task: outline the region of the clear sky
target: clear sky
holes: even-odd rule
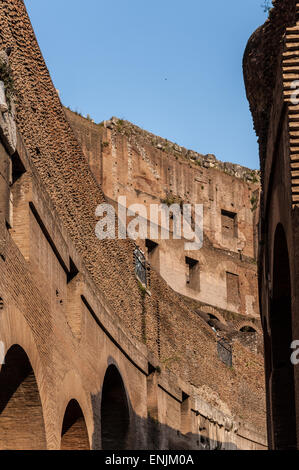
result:
[[[55,86],[59,91],[63,104],[85,115],[89,113],[96,123],[114,116],[126,119],[149,131],[201,153],[214,153],[218,159],[238,163],[253,168],[258,168],[258,148],[243,84],[242,57],[248,39],[254,30],[267,19],[261,6],[263,0],[88,0],[24,0],[35,32]]]

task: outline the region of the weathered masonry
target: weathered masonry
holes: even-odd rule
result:
[[[95,207],[105,200],[101,187],[96,181],[79,144],[68,122],[35,38],[23,1],[19,0],[5,0],[0,3],[0,80],[4,85],[0,125],[0,270],[0,343],[6,359],[0,370],[0,449],[228,449],[264,449],[267,445],[265,434],[265,412],[262,356],[235,340],[232,349],[232,368],[219,357],[217,346],[218,337],[205,320],[179,295],[170,288],[156,270],[150,269],[150,292],[145,292],[136,276],[136,245],[129,240],[98,240],[95,236]]]
[[[268,431],[269,446],[273,449],[299,449],[299,368],[291,363],[291,342],[299,339],[299,296],[298,250],[299,244],[298,233],[299,221],[298,217],[299,189],[298,171],[299,167],[299,154],[298,95],[299,63],[299,4],[294,0],[276,0],[269,16],[269,20],[254,33],[248,43],[244,57],[244,74],[248,97],[256,131],[259,138],[262,186],[259,233],[259,282],[261,315],[264,334],[265,353]]]
[[[204,221],[204,243],[200,250],[185,251],[186,239],[177,240],[172,237],[174,218],[170,219],[170,239],[165,240],[161,237],[137,241],[146,254],[152,268],[156,270],[176,292],[198,302],[198,308],[206,310],[211,308],[220,320],[223,311],[233,326],[246,321],[259,332],[260,328],[257,285],[257,226],[259,206],[259,173],[240,166],[221,162],[211,155],[206,156],[195,153],[147,132],[128,122],[116,118],[97,124],[65,108],[66,115],[80,143],[91,169],[107,198],[117,210],[118,198],[125,196],[127,208],[132,204],[143,204],[147,210],[148,236],[150,236],[149,224],[150,208],[151,204],[164,204],[170,207],[173,203],[181,207],[185,204],[203,204]],[[157,224],[165,229],[165,223],[159,218]]]

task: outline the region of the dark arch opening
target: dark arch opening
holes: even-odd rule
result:
[[[208,319],[208,323],[211,327],[215,326],[215,321],[218,322],[220,322],[219,317],[218,319],[215,315],[211,314],[208,314],[209,320]]]
[[[62,427],[61,444],[61,450],[90,450],[90,448],[87,429],[83,413],[79,404],[76,400],[72,399],[69,403],[66,409],[65,413]]]
[[[102,450],[121,450],[126,449],[129,426],[129,411],[125,388],[120,374],[115,366],[111,364],[108,368],[105,375],[102,392],[101,409],[101,424],[102,446]]]
[[[291,283],[288,251],[286,238],[283,227],[279,223],[275,233],[273,264],[273,281],[270,317],[272,366],[270,387],[272,407],[273,442],[275,449],[296,449],[295,395],[294,376],[294,368],[290,360],[291,352],[290,346],[292,341],[292,316],[291,293]]]
[[[0,373],[0,450],[44,450],[47,448],[42,406],[38,388],[32,367],[24,350],[19,345],[13,345],[6,354],[5,360]]]
[[[251,326],[243,326],[240,330],[240,332],[249,333],[257,333],[257,331]]]

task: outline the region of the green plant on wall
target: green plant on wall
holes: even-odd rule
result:
[[[141,321],[142,337],[142,341],[145,345],[147,341],[146,328],[147,328],[146,323],[146,312],[145,299],[147,291],[147,290],[139,280],[138,282],[138,286],[141,296],[142,309],[141,316]]]
[[[169,357],[163,360],[162,363],[165,367],[169,368],[170,366],[173,362],[177,362],[180,361],[180,357],[178,356],[173,356]]]
[[[101,143],[102,150],[103,149],[109,147],[109,143],[105,141]]]
[[[272,0],[264,0],[261,6],[263,9],[265,13],[269,13],[269,12],[273,5],[272,4]]]
[[[138,281],[138,285],[140,292],[142,296],[143,297],[144,297],[147,291],[147,290],[144,286],[140,281]]]
[[[14,82],[11,70],[9,66],[6,62],[0,60],[0,79],[4,84],[6,98],[9,110],[11,106],[11,102],[16,93],[15,94]]]
[[[251,211],[254,212],[257,208],[258,199],[256,195],[252,195],[251,200],[250,198],[251,207]]]
[[[257,183],[258,181],[258,179],[256,174],[253,170],[251,173],[252,181],[252,183]]]
[[[121,132],[125,123],[124,119],[119,119],[117,122],[117,131],[120,132]]]
[[[172,204],[179,204],[181,208],[182,208],[184,201],[178,196],[176,196],[172,194],[168,193],[166,197],[167,198],[161,199],[162,204],[166,204],[169,208]]]

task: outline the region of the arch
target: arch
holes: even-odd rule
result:
[[[220,322],[220,319],[216,316],[213,314],[208,314],[209,318],[208,324],[209,322],[209,324],[214,320],[215,320],[219,322]]]
[[[218,310],[211,306],[205,305],[203,306],[200,307],[200,308],[203,312],[208,314],[210,318],[210,320],[216,319],[217,320],[225,325],[227,325],[227,322],[224,317]]]
[[[5,362],[1,368],[0,377],[0,450],[45,450],[47,446],[42,406],[39,392],[34,372],[28,357],[24,350],[18,345],[12,345],[5,356]]]
[[[257,333],[257,330],[251,325],[243,325],[239,330],[240,332],[249,333]]]
[[[236,331],[243,332],[250,332],[258,334],[262,334],[260,327],[254,323],[250,321],[240,321],[236,323],[235,322],[234,328]]]
[[[126,392],[122,378],[116,366],[114,365],[110,365],[107,370],[104,379],[102,391],[101,408],[101,425],[102,447],[103,450],[121,450],[126,449],[130,421],[129,414],[129,407]]]
[[[290,347],[292,340],[292,314],[291,291],[291,281],[288,248],[285,233],[282,225],[278,224],[275,233],[273,253],[272,284],[272,296],[270,304],[270,313],[269,320],[271,335],[271,356],[272,370],[270,376],[271,410],[273,430],[273,443],[275,449],[296,449],[295,397],[294,374],[294,368],[290,360]]]
[[[72,399],[68,404],[65,413],[63,421],[61,436],[61,450],[90,450],[88,435],[87,429],[84,416],[81,408],[79,404],[76,400]]]

